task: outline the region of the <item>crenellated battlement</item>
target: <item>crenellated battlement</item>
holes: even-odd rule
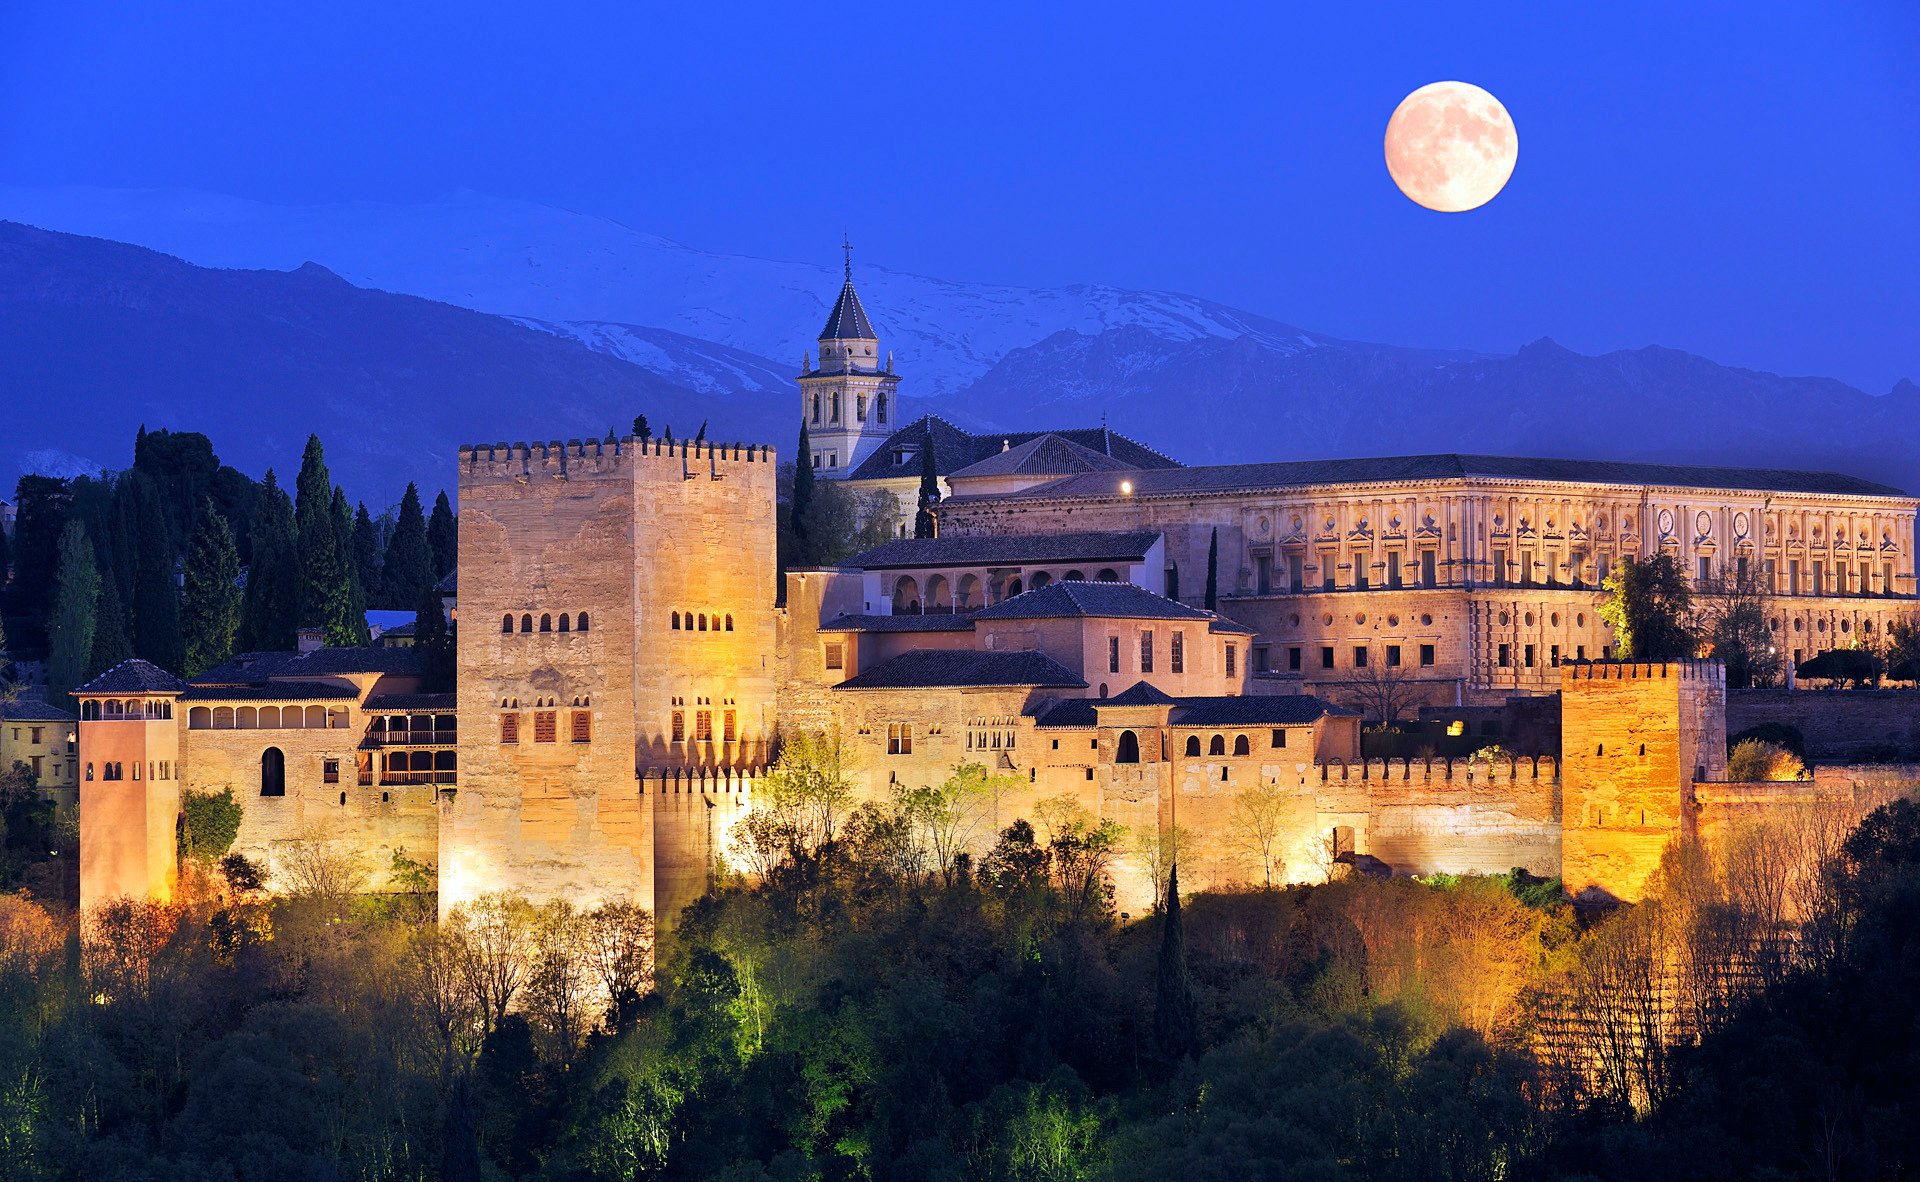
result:
[[[1562,661],[1562,682],[1605,680],[1673,680],[1699,682],[1724,688],[1726,675],[1724,662],[1710,659],[1681,659],[1669,661]]]
[[[630,436],[622,439],[513,442],[461,445],[457,452],[461,479],[483,478],[522,479],[538,475],[565,478],[606,474],[620,470],[630,463],[671,463],[679,465],[682,476],[719,475],[722,465],[776,463],[772,445],[733,442],[726,443],[697,440],[671,441],[661,438],[642,439]]]

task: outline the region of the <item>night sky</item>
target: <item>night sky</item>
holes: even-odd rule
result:
[[[1659,343],[1758,368],[1836,376],[1877,393],[1920,368],[1920,5],[1904,0],[1831,3],[1382,4],[984,5],[460,4],[190,5],[0,0],[0,184],[191,187],[277,203],[431,200],[463,187],[596,213],[709,250],[831,261],[845,229],[865,262],[948,278],[1035,286],[1093,282],[1188,291],[1347,338],[1506,351],[1545,334],[1584,352]],[[1504,194],[1476,213],[1430,214],[1398,195],[1381,164],[1381,134],[1397,101],[1421,83],[1455,77],[1487,87],[1511,110],[1520,134],[1520,165]]]

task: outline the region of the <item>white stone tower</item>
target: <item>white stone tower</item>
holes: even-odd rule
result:
[[[844,478],[894,431],[898,415],[897,390],[899,378],[893,373],[891,355],[882,362],[876,334],[851,283],[851,244],[843,242],[846,258],[844,284],[818,339],[820,352],[817,367],[805,358],[799,379],[803,416],[808,428],[812,464],[821,477]]]

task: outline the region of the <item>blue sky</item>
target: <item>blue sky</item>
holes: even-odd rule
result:
[[[590,4],[93,4],[78,0],[0,0],[0,183],[194,187],[279,203],[430,199],[464,187],[579,209],[712,250],[830,260],[844,228],[865,261],[946,278],[1025,284],[1108,283],[1194,292],[1328,333],[1363,339],[1507,350],[1546,334],[1584,352],[1659,343],[1758,368],[1837,376],[1877,393],[1920,370],[1920,5],[1901,0],[1813,3],[1182,4],[793,6]],[[1381,163],[1381,132],[1398,99],[1419,85],[1451,77],[1482,84],[1506,103],[1520,131],[1520,165],[1503,195],[1473,214],[1430,214],[1399,196]]]

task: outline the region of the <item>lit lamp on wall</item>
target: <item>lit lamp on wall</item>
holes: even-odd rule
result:
[[[1132,495],[1134,490],[1131,480],[1123,480],[1120,485],[1120,490],[1123,495]]]

